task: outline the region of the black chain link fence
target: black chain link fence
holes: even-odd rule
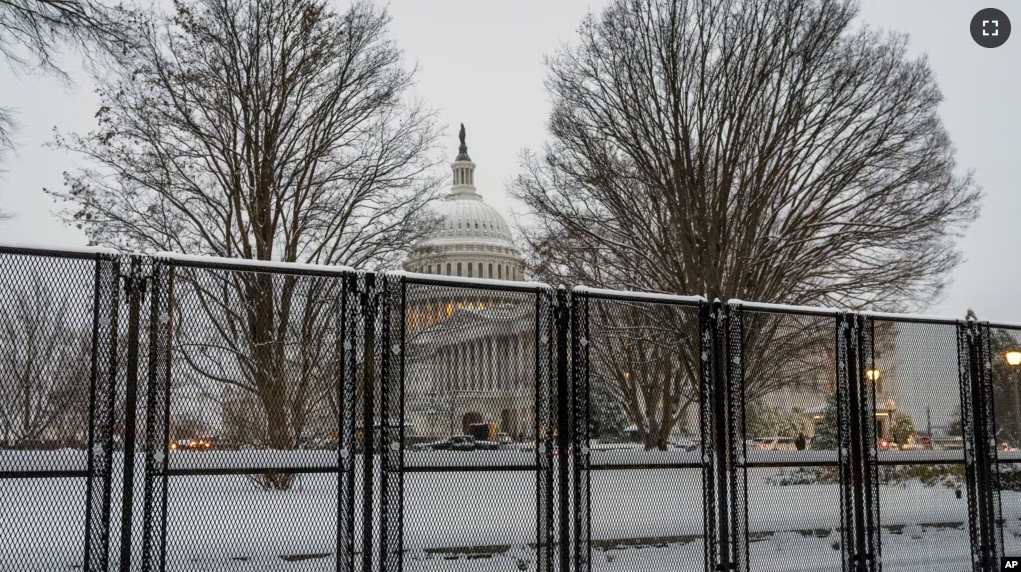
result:
[[[999,556],[1021,554],[1021,326],[936,318],[837,311],[579,288],[556,291],[540,284],[197,258],[128,256],[100,251],[61,252],[0,247],[0,570],[175,571],[506,571],[719,570],[761,571],[996,570]]]

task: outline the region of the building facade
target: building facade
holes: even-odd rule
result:
[[[494,424],[499,432],[516,441],[534,440],[535,382],[535,297],[524,293],[437,286],[412,287],[407,294],[405,416],[418,440],[427,441],[467,433],[473,424]],[[459,152],[451,166],[453,183],[449,193],[437,207],[440,223],[434,232],[415,247],[403,264],[406,272],[517,281],[523,280],[524,261],[504,217],[484,200],[474,185],[475,163],[469,158],[462,124]]]

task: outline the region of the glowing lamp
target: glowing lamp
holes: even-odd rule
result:
[[[1004,357],[1007,363],[1011,366],[1016,366],[1021,365],[1021,350],[1010,350],[1004,353]]]

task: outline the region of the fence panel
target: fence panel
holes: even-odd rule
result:
[[[864,374],[873,384],[875,398],[874,425],[877,437],[877,454],[874,466],[878,479],[878,515],[882,568],[888,570],[969,570],[973,568],[973,550],[977,548],[976,501],[971,483],[981,472],[974,464],[973,443],[969,435],[972,422],[970,340],[967,326],[952,322],[865,317],[864,330],[866,336]]]
[[[385,559],[388,570],[429,568],[445,561],[461,570],[552,570],[554,565],[554,460],[558,454],[554,440],[552,410],[554,399],[552,291],[546,287],[534,284],[446,280],[420,275],[401,275],[390,279],[389,316],[398,316],[387,334],[397,343],[388,351],[393,357],[383,385],[388,385],[385,446],[397,453],[399,485],[390,485],[397,493],[386,494],[387,502],[398,502],[397,513],[388,524],[399,537],[388,545],[401,559],[400,563]]]
[[[575,539],[574,562],[577,570],[704,570],[712,555],[705,540],[708,519],[703,498],[712,495],[712,477],[706,474],[713,454],[706,426],[709,402],[706,398],[710,339],[704,300],[646,296],[578,289],[574,291],[575,352],[573,362],[574,371]]]
[[[746,538],[745,571],[794,570],[846,570],[852,553],[849,517],[847,438],[848,418],[844,327],[844,316],[828,310],[813,311],[743,304],[730,305],[729,326],[734,366],[731,381],[739,395],[732,414],[742,416],[736,426],[738,491],[744,494],[733,510],[744,517],[743,530],[738,522],[734,532]]]
[[[0,489],[0,570],[106,570],[110,537],[110,468],[113,434],[110,423],[114,357],[109,351],[118,316],[116,264],[111,256],[89,253],[62,253],[0,247]]]
[[[362,552],[355,529],[357,521],[354,426],[350,404],[356,402],[352,362],[357,359],[351,273],[199,262],[172,260],[173,287],[166,319],[172,348],[163,395],[152,395],[150,403],[163,405],[161,418],[146,435],[153,452],[147,475],[157,486],[146,497],[154,536],[152,570],[217,569],[242,563],[256,569],[272,569],[301,561],[301,570],[353,570],[357,553]]]
[[[995,523],[994,542],[994,556],[1009,555],[1021,555],[1021,327],[1010,325],[994,325],[986,324],[982,327],[985,355],[988,360],[989,381],[987,398],[991,403],[991,436],[995,445],[995,454],[992,459],[995,481],[991,506]]]

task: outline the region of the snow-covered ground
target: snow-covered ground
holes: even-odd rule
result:
[[[209,570],[265,571],[335,570],[337,507],[337,477],[328,473],[301,476],[294,488],[285,492],[263,492],[244,476],[171,476],[168,497],[167,570],[185,572]],[[535,473],[529,471],[411,472],[405,478],[405,569],[437,572],[534,570],[536,525]],[[612,469],[591,472],[591,513],[594,571],[667,571],[702,570],[702,483],[698,469]],[[803,572],[840,569],[839,530],[840,500],[838,486],[822,484],[775,486],[768,480],[784,469],[749,469],[748,508],[751,570]],[[80,569],[84,539],[85,479],[54,478],[37,480],[1,479],[0,488],[0,570],[49,571]],[[924,486],[914,481],[880,489],[883,556],[887,571],[965,570],[970,556],[966,498],[958,499],[951,488]],[[21,468],[56,470],[80,467],[81,454],[67,452],[35,453],[29,458],[17,458],[14,452],[0,452],[0,461],[9,467],[14,460],[29,464]],[[1021,553],[1021,492],[1006,491],[1002,494],[1007,554]],[[172,456],[174,468],[210,467],[239,461],[244,455],[207,452]],[[327,466],[336,455],[317,451],[299,458],[291,454],[281,457],[280,465],[301,461],[308,466]],[[362,505],[355,494],[356,547],[361,550]],[[408,453],[409,465],[426,463],[420,453]],[[141,535],[141,510],[134,515],[135,535]],[[446,459],[450,466],[466,459],[451,453]],[[497,463],[489,457],[472,457],[479,464]],[[115,495],[114,512],[119,512],[120,495]],[[141,486],[135,490],[140,507]]]

